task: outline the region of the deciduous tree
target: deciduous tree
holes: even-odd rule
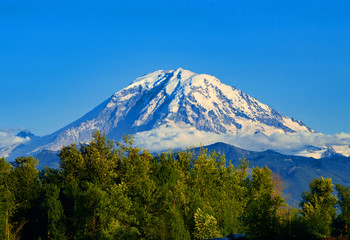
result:
[[[302,197],[301,208],[302,220],[306,225],[309,232],[313,237],[320,238],[329,237],[331,234],[331,230],[332,222],[336,216],[336,211],[335,206],[337,202],[337,198],[333,194],[333,186],[331,178],[322,178],[312,180],[309,185],[310,189],[309,191],[303,193]]]

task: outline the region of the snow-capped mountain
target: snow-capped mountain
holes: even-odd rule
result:
[[[160,70],[143,76],[137,79],[127,87],[116,93],[83,117],[50,135],[34,139],[15,148],[10,155],[15,156],[37,153],[43,150],[57,151],[64,145],[68,145],[72,143],[83,143],[91,140],[92,132],[97,129],[106,134],[108,138],[118,140],[125,134],[137,134],[148,138],[153,135],[153,131],[160,131],[166,136],[167,132],[171,133],[172,129],[180,129],[184,131],[194,131],[199,132],[209,138],[207,134],[224,135],[249,135],[270,136],[276,134],[280,134],[288,136],[298,133],[310,134],[316,132],[299,121],[285,116],[275,110],[253,98],[236,88],[223,84],[215,77],[205,74],[198,74],[179,68],[174,70]],[[167,150],[168,146],[159,145],[157,149]],[[191,142],[192,145],[199,145],[199,142]],[[171,134],[167,138],[171,140]]]
[[[132,84],[115,94],[108,100],[79,120],[66,128],[57,135],[61,142],[84,141],[91,136],[91,131],[99,129],[112,138],[119,138],[122,134],[146,131],[163,126],[170,127],[194,127],[198,130],[217,133],[235,133],[242,132],[250,134],[259,132],[268,135],[275,132],[288,134],[301,131],[306,132],[314,132],[299,121],[287,117],[249,96],[238,89],[223,84],[215,77],[204,74],[197,74],[180,68],[172,71],[157,71],[136,79]]]
[[[61,129],[49,135],[42,137],[35,136],[27,130],[12,136],[14,144],[1,149],[0,144],[0,157],[4,156],[11,160],[18,156],[33,155],[40,159],[39,168],[44,166],[57,167],[59,163],[57,153],[63,146],[73,143],[85,143],[91,140],[93,131],[98,130],[106,134],[108,139],[119,140],[125,134],[134,134],[134,145],[148,149],[152,152],[162,151],[171,149],[176,150],[187,147],[207,146],[209,150],[220,151],[226,155],[226,159],[235,163],[240,158],[247,158],[252,166],[267,166],[276,171],[290,184],[287,190],[291,195],[290,203],[298,202],[302,191],[306,190],[310,179],[321,176],[330,177],[337,183],[348,184],[350,179],[345,175],[349,168],[350,144],[350,135],[343,133],[332,135],[318,133],[306,126],[300,121],[287,117],[236,88],[223,84],[215,77],[205,74],[197,74],[180,68],[173,70],[161,70],[139,77],[127,87],[119,91],[81,118]]]
[[[36,137],[35,135],[28,130],[22,130],[15,135],[14,132],[7,130],[3,131],[0,131],[0,157],[3,157],[1,156],[7,157],[16,147],[29,141]]]

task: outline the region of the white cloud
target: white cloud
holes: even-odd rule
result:
[[[268,149],[272,149],[287,154],[292,154],[302,149],[306,146],[313,146],[321,148],[325,146],[337,146],[350,145],[350,134],[343,133],[332,135],[328,135],[320,133],[297,133],[292,135],[288,135],[275,133],[269,136],[258,134],[253,135],[249,134],[238,134],[234,135],[230,134],[218,134],[196,130],[195,128],[186,128],[162,127],[151,131],[140,132],[136,134],[134,140],[136,145],[150,150],[151,151],[158,151],[174,149],[184,149],[191,146],[209,145],[218,142],[222,142],[236,146],[245,149],[257,151],[263,151]]]
[[[30,139],[29,137],[25,138],[17,137],[16,135],[20,129],[0,129],[0,149],[6,148],[10,146],[28,141]]]

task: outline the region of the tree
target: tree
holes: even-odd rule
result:
[[[162,153],[154,159],[151,169],[152,174],[151,176],[152,180],[156,182],[158,195],[156,204],[154,205],[159,223],[158,225],[159,235],[159,239],[173,239],[184,238],[189,239],[190,235],[186,227],[185,221],[187,208],[186,203],[187,202],[186,191],[187,186],[184,178],[186,174],[182,170],[180,162],[176,161],[174,153]]]
[[[219,172],[218,177],[222,179],[222,188],[220,191],[214,204],[215,210],[218,214],[215,215],[218,221],[222,235],[226,235],[232,233],[236,233],[244,231],[244,225],[243,227],[242,217],[247,201],[246,197],[247,189],[244,183],[248,175],[247,168],[248,170],[248,166],[245,160],[240,160],[240,164],[235,168],[231,163],[227,166],[218,169]]]
[[[329,237],[331,234],[332,221],[336,218],[336,211],[335,206],[337,202],[337,198],[333,194],[333,187],[332,180],[329,178],[326,179],[322,177],[319,179],[315,179],[310,182],[309,186],[310,190],[302,194],[301,211],[302,216],[302,220],[306,226],[311,236],[316,238],[320,238]]]
[[[340,184],[336,184],[336,188],[338,195],[338,204],[340,208],[341,212],[340,216],[343,221],[344,221],[345,234],[347,235],[348,233],[348,226],[350,222],[350,188]]]
[[[107,189],[105,195],[101,199],[100,205],[97,209],[97,214],[100,220],[101,224],[101,230],[100,239],[139,239],[140,234],[137,228],[134,226],[137,220],[132,213],[133,204],[131,199],[126,196],[126,188],[125,184],[114,184]]]
[[[130,150],[123,156],[120,148],[116,149],[112,141],[106,140],[106,136],[98,131],[94,132],[92,141],[86,144],[82,144],[79,148],[74,144],[67,147],[63,147],[59,155],[63,181],[62,201],[67,223],[67,238],[72,239],[120,239],[124,238],[135,239],[139,236],[139,231],[135,226],[137,223],[132,211],[134,206],[131,199],[127,194],[130,189],[125,186],[131,186],[132,181],[138,181],[137,174],[130,171],[136,167],[129,160],[133,153],[140,158],[139,150],[131,148],[123,148],[124,151]],[[137,189],[135,192],[138,193],[146,189],[142,184],[136,185]],[[144,165],[140,163],[137,170],[143,170]],[[122,158],[129,159],[123,162]],[[124,175],[128,175],[127,180]]]
[[[133,215],[138,221],[135,227],[139,230],[141,236],[147,239],[159,239],[159,229],[155,227],[159,224],[159,219],[156,214],[156,205],[158,201],[159,194],[156,182],[151,178],[152,170],[152,164],[154,161],[154,157],[146,150],[134,147],[132,138],[125,136],[124,139],[124,143],[117,143],[117,155],[120,157],[118,169],[120,174],[120,181],[125,184],[126,197],[133,200]]]
[[[38,164],[38,160],[33,157],[17,157],[15,161],[11,163],[14,168],[9,175],[9,188],[12,193],[14,197],[14,201],[16,209],[11,219],[15,230],[13,231],[18,232],[21,230],[21,234],[23,238],[28,239],[35,239],[40,235],[42,230],[37,223],[41,213],[39,207],[40,188],[39,173],[36,168]]]
[[[65,235],[66,231],[65,224],[65,217],[62,204],[59,198],[60,189],[57,185],[53,184],[47,184],[43,186],[44,196],[44,200],[42,204],[42,210],[45,216],[45,224],[47,224],[47,234],[45,239],[63,240],[66,239]]]
[[[79,149],[75,143],[67,147],[63,147],[59,154],[60,160],[60,168],[62,169],[63,175],[67,182],[74,180],[83,182],[84,181],[93,182],[98,183],[102,188],[112,183],[115,178],[117,177],[115,172],[117,163],[116,149],[115,148],[112,141],[106,139],[106,135],[97,131],[94,132],[92,141],[87,144],[82,144]]]
[[[265,166],[262,168],[256,167],[252,169],[252,177],[246,179],[247,193],[247,197],[248,201],[245,210],[244,217],[244,221],[248,229],[248,233],[255,237],[268,239],[269,237],[277,235],[279,233],[280,221],[279,209],[285,205],[285,200],[278,194],[276,194],[275,185],[272,175],[271,170]]]
[[[14,228],[11,224],[10,219],[13,214],[15,210],[16,205],[14,201],[14,197],[8,185],[9,185],[9,177],[10,173],[13,169],[11,165],[7,162],[6,162],[4,158],[0,158],[0,239],[8,239],[12,238],[11,228],[12,229]]]
[[[66,183],[69,183],[73,181],[79,181],[82,177],[81,175],[84,171],[84,159],[76,144],[75,143],[69,146],[63,146],[59,154],[60,161],[60,165],[59,166],[63,174],[64,179]]]
[[[219,234],[217,223],[217,220],[211,215],[204,212],[199,208],[195,212],[194,216],[195,222],[195,226],[194,237],[197,239],[208,239],[217,237]]]

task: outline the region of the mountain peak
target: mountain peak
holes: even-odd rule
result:
[[[182,68],[176,68],[178,69],[168,70],[157,70],[157,71],[146,74],[143,76],[136,79],[135,80],[130,86],[135,85],[133,84],[142,85],[155,84],[153,83],[165,76],[170,76],[171,74],[171,77],[179,79],[183,79],[196,74],[188,70],[186,70]]]
[[[159,70],[145,75],[137,79],[130,85],[126,88],[116,93],[107,105],[109,114],[114,114],[113,118],[114,122],[112,128],[122,128],[124,132],[135,133],[141,131],[146,131],[163,126],[170,127],[194,127],[199,130],[221,134],[226,133],[235,134],[239,132],[243,132],[249,134],[259,132],[266,135],[270,135],[275,132],[288,134],[296,132],[313,132],[299,121],[287,117],[249,96],[238,89],[221,83],[216,77],[206,74],[199,74],[180,68],[171,70]]]
[[[298,132],[314,132],[300,122],[284,115],[235,88],[224,84],[216,77],[206,74],[198,74],[182,68],[177,68],[172,70],[160,70],[150,73],[138,78],[127,87],[119,91],[86,115],[69,125],[46,137],[36,140],[35,144],[27,145],[28,149],[32,147],[30,151],[35,152],[45,149],[57,151],[64,145],[87,142],[91,140],[92,132],[96,130],[106,133],[108,138],[118,140],[125,134],[132,134],[159,129],[177,128],[222,134],[253,134],[258,132],[264,135],[270,135],[274,133],[291,134]]]
[[[23,130],[19,132],[16,136],[19,137],[24,138],[28,137],[31,138],[35,135],[30,131],[28,130]]]

